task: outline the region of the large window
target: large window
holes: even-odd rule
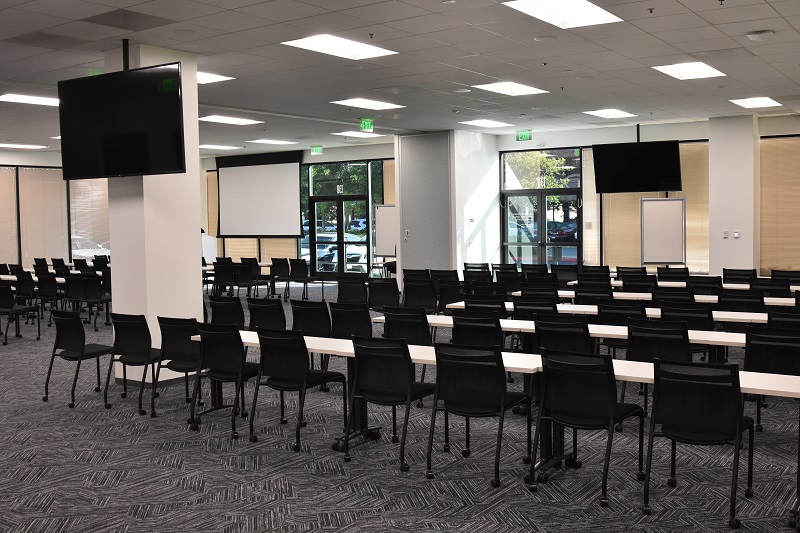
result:
[[[0,167],[0,263],[8,263],[15,264],[19,261],[18,254],[17,211],[16,176],[16,168],[12,167]]]
[[[800,270],[800,232],[797,231],[796,210],[800,202],[800,138],[770,138],[762,139],[760,145],[761,183],[760,224],[760,275],[769,275],[773,269],[789,269]]]
[[[96,255],[110,255],[110,243],[108,209],[108,179],[91,179],[89,180],[75,180],[69,182],[70,214],[71,236],[70,243],[73,258],[82,258],[91,260]]]
[[[20,205],[21,264],[27,266],[32,265],[35,258],[65,258],[69,256],[68,237],[67,194],[67,183],[62,178],[61,170],[53,168],[33,168],[19,167],[18,181]]]

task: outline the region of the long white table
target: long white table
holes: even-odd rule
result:
[[[685,288],[687,285],[685,281],[679,281],[657,280],[657,284],[659,287],[670,288]],[[723,283],[721,287],[725,289],[744,290],[750,290],[750,284],[742,283]],[[611,283],[612,287],[619,288],[623,287],[623,281],[618,279],[611,279]],[[800,290],[800,285],[790,285],[790,290],[795,291]],[[566,283],[569,285],[579,285],[579,280],[573,280]]]
[[[630,292],[616,291],[611,293],[614,299],[627,300],[643,300],[645,301],[652,300],[652,293],[644,292]],[[777,297],[764,297],[764,301],[765,305],[774,306],[795,306],[795,298]],[[694,296],[694,300],[699,303],[709,303],[714,304],[718,303],[718,297],[714,295],[699,294]],[[558,293],[559,298],[566,299],[573,299],[575,296],[575,290],[559,290]],[[521,296],[523,291],[513,291],[512,296]]]

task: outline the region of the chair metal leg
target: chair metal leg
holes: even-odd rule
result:
[[[110,378],[115,361],[113,354],[112,356],[109,365],[104,391],[104,404],[106,409],[110,409],[112,405],[108,401],[108,390],[109,386]],[[123,369],[125,369],[125,365],[123,363]]]
[[[296,427],[295,434],[295,443],[292,447],[293,451],[300,451],[301,447],[300,442],[300,434],[301,428],[303,424],[304,406],[306,391],[305,386],[300,392],[298,417]]]
[[[738,434],[734,444],[734,451],[733,470],[730,498],[729,527],[733,529],[738,529],[740,526],[740,522],[736,517],[736,497],[738,480],[738,476],[741,442],[741,434]]]
[[[349,410],[350,416],[346,418],[345,438],[344,445],[344,450],[345,454],[344,459],[345,462],[351,462],[349,439],[350,435],[352,431],[354,407],[355,394],[353,393],[355,392],[354,388],[351,383],[351,390],[348,401],[349,405]]]
[[[677,486],[676,471],[676,452],[677,444],[675,440],[671,440],[671,456],[670,477],[668,480],[668,486],[673,487]]]
[[[145,364],[143,368],[142,377],[141,377],[139,394],[138,399],[139,410],[139,414],[142,415],[146,414],[146,412],[143,408],[143,399],[144,387],[146,380],[146,376],[149,365]]]
[[[55,358],[55,349],[51,356],[46,379],[45,386],[45,392],[43,398],[42,396],[42,401],[47,402],[49,398],[49,383]]]
[[[603,469],[601,495],[601,507],[608,507],[609,502],[608,501],[607,490],[608,474],[614,430],[613,419],[609,425],[607,433],[607,441]]]
[[[157,395],[157,389],[158,381],[160,374],[161,365],[161,361],[159,361],[155,369],[155,373],[153,377],[152,387],[151,392],[151,417],[156,417],[157,415],[155,407],[155,399]]]
[[[502,443],[502,439],[505,413],[505,409],[501,408],[499,418],[498,431],[497,435],[494,468],[494,477],[490,485],[495,488],[500,486],[499,472],[500,464],[500,454]]]
[[[96,363],[96,376],[97,384],[95,388],[95,392],[100,392],[101,388],[100,366],[100,357],[96,357],[95,359]]]
[[[239,389],[243,387],[243,382],[241,377],[235,382],[234,399],[231,414],[231,439],[238,439],[238,434],[236,428],[236,418],[237,412],[239,408],[239,400],[240,398]]]
[[[462,456],[469,457],[470,453],[471,453],[470,448],[470,417],[465,417],[465,448],[462,452]]]
[[[125,398],[127,397],[127,365],[123,364],[123,392],[120,396],[120,397]]]
[[[398,438],[397,433],[396,406],[392,405],[392,435],[391,439],[393,443],[397,443],[399,439]]]
[[[68,406],[70,408],[74,408],[75,404],[75,391],[78,379],[81,363],[82,359],[78,359],[77,363],[71,391],[71,401]]]
[[[405,461],[405,447],[408,423],[409,418],[410,406],[410,396],[405,405],[405,412],[403,424],[402,433],[400,444],[400,470],[403,472],[407,472],[409,469],[409,465]]]
[[[285,424],[289,421],[285,418],[285,409],[284,392],[280,390],[280,422],[281,424]]]
[[[195,417],[198,393],[200,387],[201,377],[201,373],[198,371],[195,376],[195,381],[191,400],[190,409],[190,418],[187,420],[190,425],[190,430],[197,431],[199,427],[200,420]]]
[[[651,418],[651,422],[648,437],[648,444],[645,474],[645,482],[643,494],[643,502],[642,513],[645,515],[651,515],[651,508],[649,504],[649,496],[650,482],[652,467],[653,444],[655,429],[654,419]]]
[[[437,408],[437,399],[435,396],[433,403],[431,414],[431,419],[429,429],[429,436],[427,448],[426,475],[426,479],[433,479],[434,476],[432,470],[432,454],[434,434],[435,423]]]
[[[258,439],[254,432],[254,421],[256,413],[257,401],[258,394],[261,384],[262,386],[261,380],[262,374],[260,369],[258,375],[257,375],[251,408],[249,424],[249,438],[250,442],[257,442]]]

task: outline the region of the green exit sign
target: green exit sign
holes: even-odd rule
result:
[[[323,154],[323,147],[321,146],[311,146],[311,154],[315,155],[319,155]]]
[[[360,130],[364,132],[373,132],[373,119],[371,118],[362,118],[360,122]]]
[[[530,141],[532,138],[532,134],[531,130],[523,130],[521,131],[517,131],[516,134],[516,140],[519,141]]]

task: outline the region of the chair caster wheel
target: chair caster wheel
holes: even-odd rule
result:
[[[258,437],[255,435],[250,435],[249,439],[251,443],[252,442],[256,442],[258,441]]]
[[[338,451],[342,452],[347,453],[349,449],[348,445],[344,444],[345,443],[340,443],[338,446]]]
[[[667,481],[668,486],[673,488],[677,486],[677,482],[676,478],[672,478],[672,477],[668,479],[668,483]]]
[[[507,379],[507,383],[514,383],[514,378],[510,376]]]
[[[751,488],[747,488],[745,492],[745,497],[748,498],[752,498],[754,494],[753,489]]]
[[[397,435],[393,435],[391,439],[391,442],[394,443],[398,443],[399,441],[399,439]]]
[[[542,473],[544,474],[539,474],[537,481],[540,483],[547,483],[549,479],[549,474],[547,473]]]
[[[572,457],[568,457],[564,462],[565,466],[569,468],[578,469],[582,467],[582,463],[580,460],[576,460]]]
[[[307,421],[304,420],[300,422],[300,427],[306,427],[307,425]]]
[[[190,397],[186,397],[184,402],[188,404],[192,402],[191,398]]]
[[[381,436],[379,431],[375,430],[370,432],[366,435],[365,436],[369,439],[375,441],[380,440]]]
[[[531,479],[532,479],[530,474],[526,474],[523,479],[523,480],[526,485],[530,485],[531,483]]]
[[[491,483],[490,483],[493,488],[498,488],[500,485],[500,480],[496,478],[491,480]]]
[[[110,409],[112,408],[112,404],[108,403],[104,403],[106,404],[104,405],[106,409]]]
[[[205,404],[206,403],[202,400],[198,400],[197,405],[200,406],[204,406]]]
[[[621,433],[623,430],[622,424],[621,423],[614,426],[615,433],[616,432]]]
[[[737,518],[730,518],[729,521],[729,527],[732,529],[738,529],[741,527],[741,523],[739,519]]]
[[[156,412],[154,411],[152,411],[151,414],[151,418],[156,418],[157,416]]]
[[[351,456],[347,455],[344,458],[344,462],[349,463],[350,463],[352,459]]]
[[[402,463],[400,467],[400,471],[403,472],[407,472],[410,470],[410,466],[406,463]]]
[[[531,457],[529,456],[525,456],[522,461],[525,464],[530,464],[531,462]]]
[[[190,426],[190,430],[193,431],[198,431],[199,429],[199,425],[194,423],[193,422]]]
[[[94,388],[95,393],[96,392],[100,392],[101,388],[98,386]]]
[[[434,475],[432,471],[427,471],[426,474],[426,479],[434,479]]]
[[[449,444],[447,444],[443,446],[443,452],[450,452],[450,448]]]
[[[121,398],[125,398],[127,397],[127,393],[125,392],[121,393],[120,396]]]
[[[331,446],[332,451],[340,451],[340,446],[339,442],[334,442]]]
[[[68,405],[69,408],[71,409],[75,407],[75,404],[72,402],[71,401]]]
[[[231,437],[231,439],[238,439],[238,432],[232,432]]]
[[[424,406],[424,404],[422,400],[419,400],[416,405],[419,408],[423,408]]]
[[[155,398],[159,398],[160,397],[160,393],[158,392],[155,393]]]
[[[528,490],[533,493],[535,493],[538,491],[538,487],[537,484],[533,483],[528,485]]]
[[[139,415],[144,415],[146,414],[146,410],[142,409],[139,410]]]
[[[300,451],[301,449],[301,448],[300,444],[296,443],[292,445],[292,450],[296,452]]]
[[[321,388],[322,392],[329,392],[330,390],[329,386],[326,385]]]
[[[763,426],[761,424],[757,424],[759,425],[756,425],[755,430],[758,432],[763,432]]]
[[[644,481],[646,478],[645,472],[637,472],[637,480],[640,481]]]
[[[642,514],[645,515],[651,515],[651,507],[648,505],[644,505],[642,508]]]
[[[600,503],[601,507],[606,508],[609,506],[609,502],[607,498],[601,498],[601,499]]]
[[[280,420],[280,424],[284,424],[284,425],[288,423],[288,420],[285,418],[281,418]]]
[[[48,396],[43,396],[42,399],[43,402],[47,402],[48,400]]]
[[[469,449],[463,449],[461,452],[462,456],[465,457],[465,458],[470,456],[471,452]]]
[[[241,414],[241,418],[243,419],[247,419],[248,415],[249,414],[245,411],[244,410]]]

